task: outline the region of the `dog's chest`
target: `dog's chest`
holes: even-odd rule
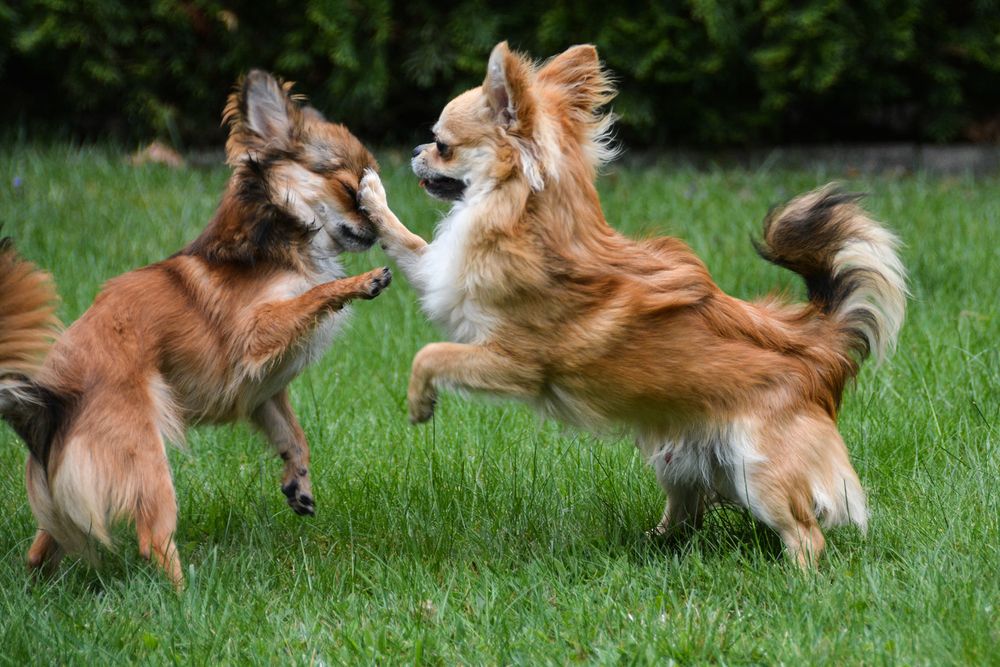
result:
[[[463,212],[458,212],[443,221],[433,242],[429,244],[421,258],[418,270],[424,286],[421,302],[427,316],[446,329],[454,341],[467,343],[480,342],[487,337],[494,323],[494,319],[483,305],[476,292],[476,287],[484,267],[474,265],[470,260],[468,250],[470,231],[468,215]]]
[[[266,399],[281,390],[308,366],[321,358],[330,347],[335,337],[343,327],[350,316],[350,306],[324,316],[314,328],[289,348],[285,355],[262,375],[249,382],[248,393],[252,397],[250,402]],[[326,266],[320,265],[321,270],[315,279],[291,278],[275,286],[268,296],[268,300],[280,300],[291,299],[304,293],[316,285],[343,277],[344,273],[339,263],[329,262]]]

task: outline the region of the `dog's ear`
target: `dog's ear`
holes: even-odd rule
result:
[[[266,140],[282,140],[291,136],[292,130],[298,115],[298,108],[291,99],[286,88],[271,75],[260,70],[253,70],[247,75],[242,88],[243,105],[245,112],[245,120],[247,128]]]
[[[531,75],[531,65],[523,58],[509,49],[506,42],[501,42],[494,47],[489,59],[483,90],[497,123],[524,135],[530,135],[534,119],[535,105],[530,89]]]
[[[250,150],[261,150],[267,147],[289,148],[300,130],[303,112],[290,94],[291,83],[283,83],[268,73],[261,70],[253,70],[238,82],[237,89],[229,98],[222,120],[230,126],[230,138],[226,145],[230,159],[239,159],[239,153],[245,153]]]
[[[538,77],[539,82],[558,86],[562,91],[569,105],[578,110],[589,113],[611,100],[615,94],[614,86],[607,72],[602,69],[596,48],[591,44],[573,46],[550,60],[539,70]]]

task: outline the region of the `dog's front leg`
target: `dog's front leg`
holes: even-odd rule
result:
[[[358,201],[360,210],[369,220],[375,228],[378,235],[380,245],[393,260],[397,262],[407,279],[421,294],[424,290],[423,280],[415,269],[427,245],[425,240],[409,231],[399,220],[388,206],[385,190],[377,173],[370,169],[366,169],[358,191]]]
[[[310,453],[305,435],[292,409],[286,387],[277,394],[266,401],[255,410],[251,417],[252,423],[261,430],[284,462],[284,473],[282,479],[281,489],[292,509],[300,515],[314,515],[315,509],[309,474],[309,463]]]
[[[451,343],[432,343],[421,349],[414,359],[408,393],[409,415],[412,424],[426,422],[433,414],[438,388],[444,386],[473,391],[479,391],[511,397],[526,398],[537,395],[543,381],[541,366],[529,361],[515,358],[485,346]]]
[[[391,283],[391,273],[388,268],[373,270],[363,274],[321,284],[292,299],[262,304],[254,309],[246,325],[243,346],[245,356],[244,363],[253,368],[262,368],[284,354],[287,350],[315,327],[323,316],[340,309],[354,299],[373,299]]]

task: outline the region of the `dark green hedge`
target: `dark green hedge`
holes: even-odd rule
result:
[[[670,0],[662,2],[550,2],[463,0],[452,3],[421,0],[278,0],[274,2],[187,0],[0,0],[0,119],[6,126],[63,128],[80,137],[111,135],[135,141],[159,134],[185,145],[219,141],[218,121],[224,98],[238,72],[257,65],[295,80],[316,105],[374,143],[404,142],[425,131],[451,94],[480,82],[489,50],[500,38],[537,56],[548,56],[573,43],[593,41],[620,82],[621,94],[615,104],[624,138],[632,145],[709,145],[867,139],[961,140],[1000,122],[1000,2],[939,0],[844,2],[829,0]]]

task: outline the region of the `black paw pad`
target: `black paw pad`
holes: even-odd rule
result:
[[[305,494],[296,499],[290,498],[288,501],[291,508],[299,515],[307,515],[311,516],[315,514],[315,507],[313,499],[308,495]]]
[[[369,289],[369,293],[371,297],[376,297],[391,283],[392,277],[391,270],[387,267],[385,267],[380,274],[372,279]]]

